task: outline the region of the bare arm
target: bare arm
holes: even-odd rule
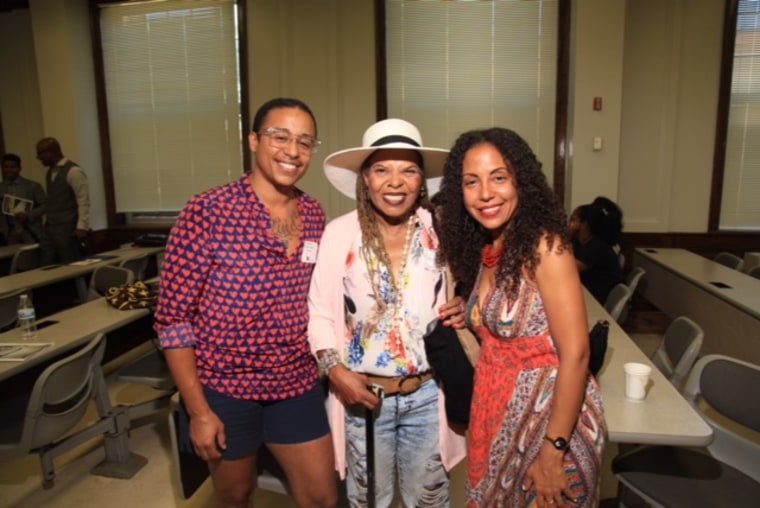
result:
[[[589,343],[586,313],[582,290],[574,258],[570,250],[559,251],[556,240],[552,249],[548,250],[546,241],[542,240],[540,247],[541,260],[536,272],[536,281],[547,315],[550,332],[557,348],[559,359],[559,364],[552,404],[552,409],[547,426],[546,435],[552,438],[561,437],[569,441],[578,420],[588,378]],[[563,505],[562,493],[570,497],[567,479],[562,465],[564,452],[557,449],[546,439],[536,460],[528,469],[526,487],[535,489],[540,499],[539,506],[543,505],[543,499],[550,498],[559,506]]]

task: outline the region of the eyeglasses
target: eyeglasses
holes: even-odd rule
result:
[[[311,136],[306,134],[298,136],[292,134],[289,130],[284,128],[270,127],[259,133],[260,136],[269,136],[272,145],[279,148],[285,148],[289,147],[295,138],[298,149],[301,153],[316,153],[321,143],[321,141]]]

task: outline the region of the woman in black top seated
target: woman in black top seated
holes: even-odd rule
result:
[[[614,202],[604,197],[598,197],[590,204],[582,205],[575,209],[570,218],[569,226],[574,252],[582,283],[602,305],[615,285],[624,281],[621,266],[614,248],[618,244],[622,231],[622,211]]]

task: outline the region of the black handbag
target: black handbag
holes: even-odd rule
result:
[[[424,338],[425,349],[428,361],[433,369],[436,380],[441,383],[445,398],[445,409],[447,417],[450,423],[467,426],[469,422],[471,401],[474,382],[474,366],[478,360],[480,352],[480,345],[473,333],[467,328],[457,330],[443,325],[442,321],[438,320],[435,326]],[[450,272],[447,268],[445,272],[448,300],[454,299],[454,282]]]
[[[425,348],[428,361],[433,368],[435,378],[441,383],[445,398],[445,410],[449,422],[460,425],[468,426],[474,379],[474,368],[467,355],[456,330],[450,327],[444,326],[442,321],[438,320],[433,330],[424,337]]]
[[[590,346],[589,369],[592,374],[596,376],[603,365],[608,343],[609,322],[605,320],[599,320],[592,328],[589,333]]]

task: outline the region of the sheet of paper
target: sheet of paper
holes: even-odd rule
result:
[[[53,346],[53,343],[4,343],[0,345],[0,361],[9,361],[16,362],[23,361],[48,348]]]

